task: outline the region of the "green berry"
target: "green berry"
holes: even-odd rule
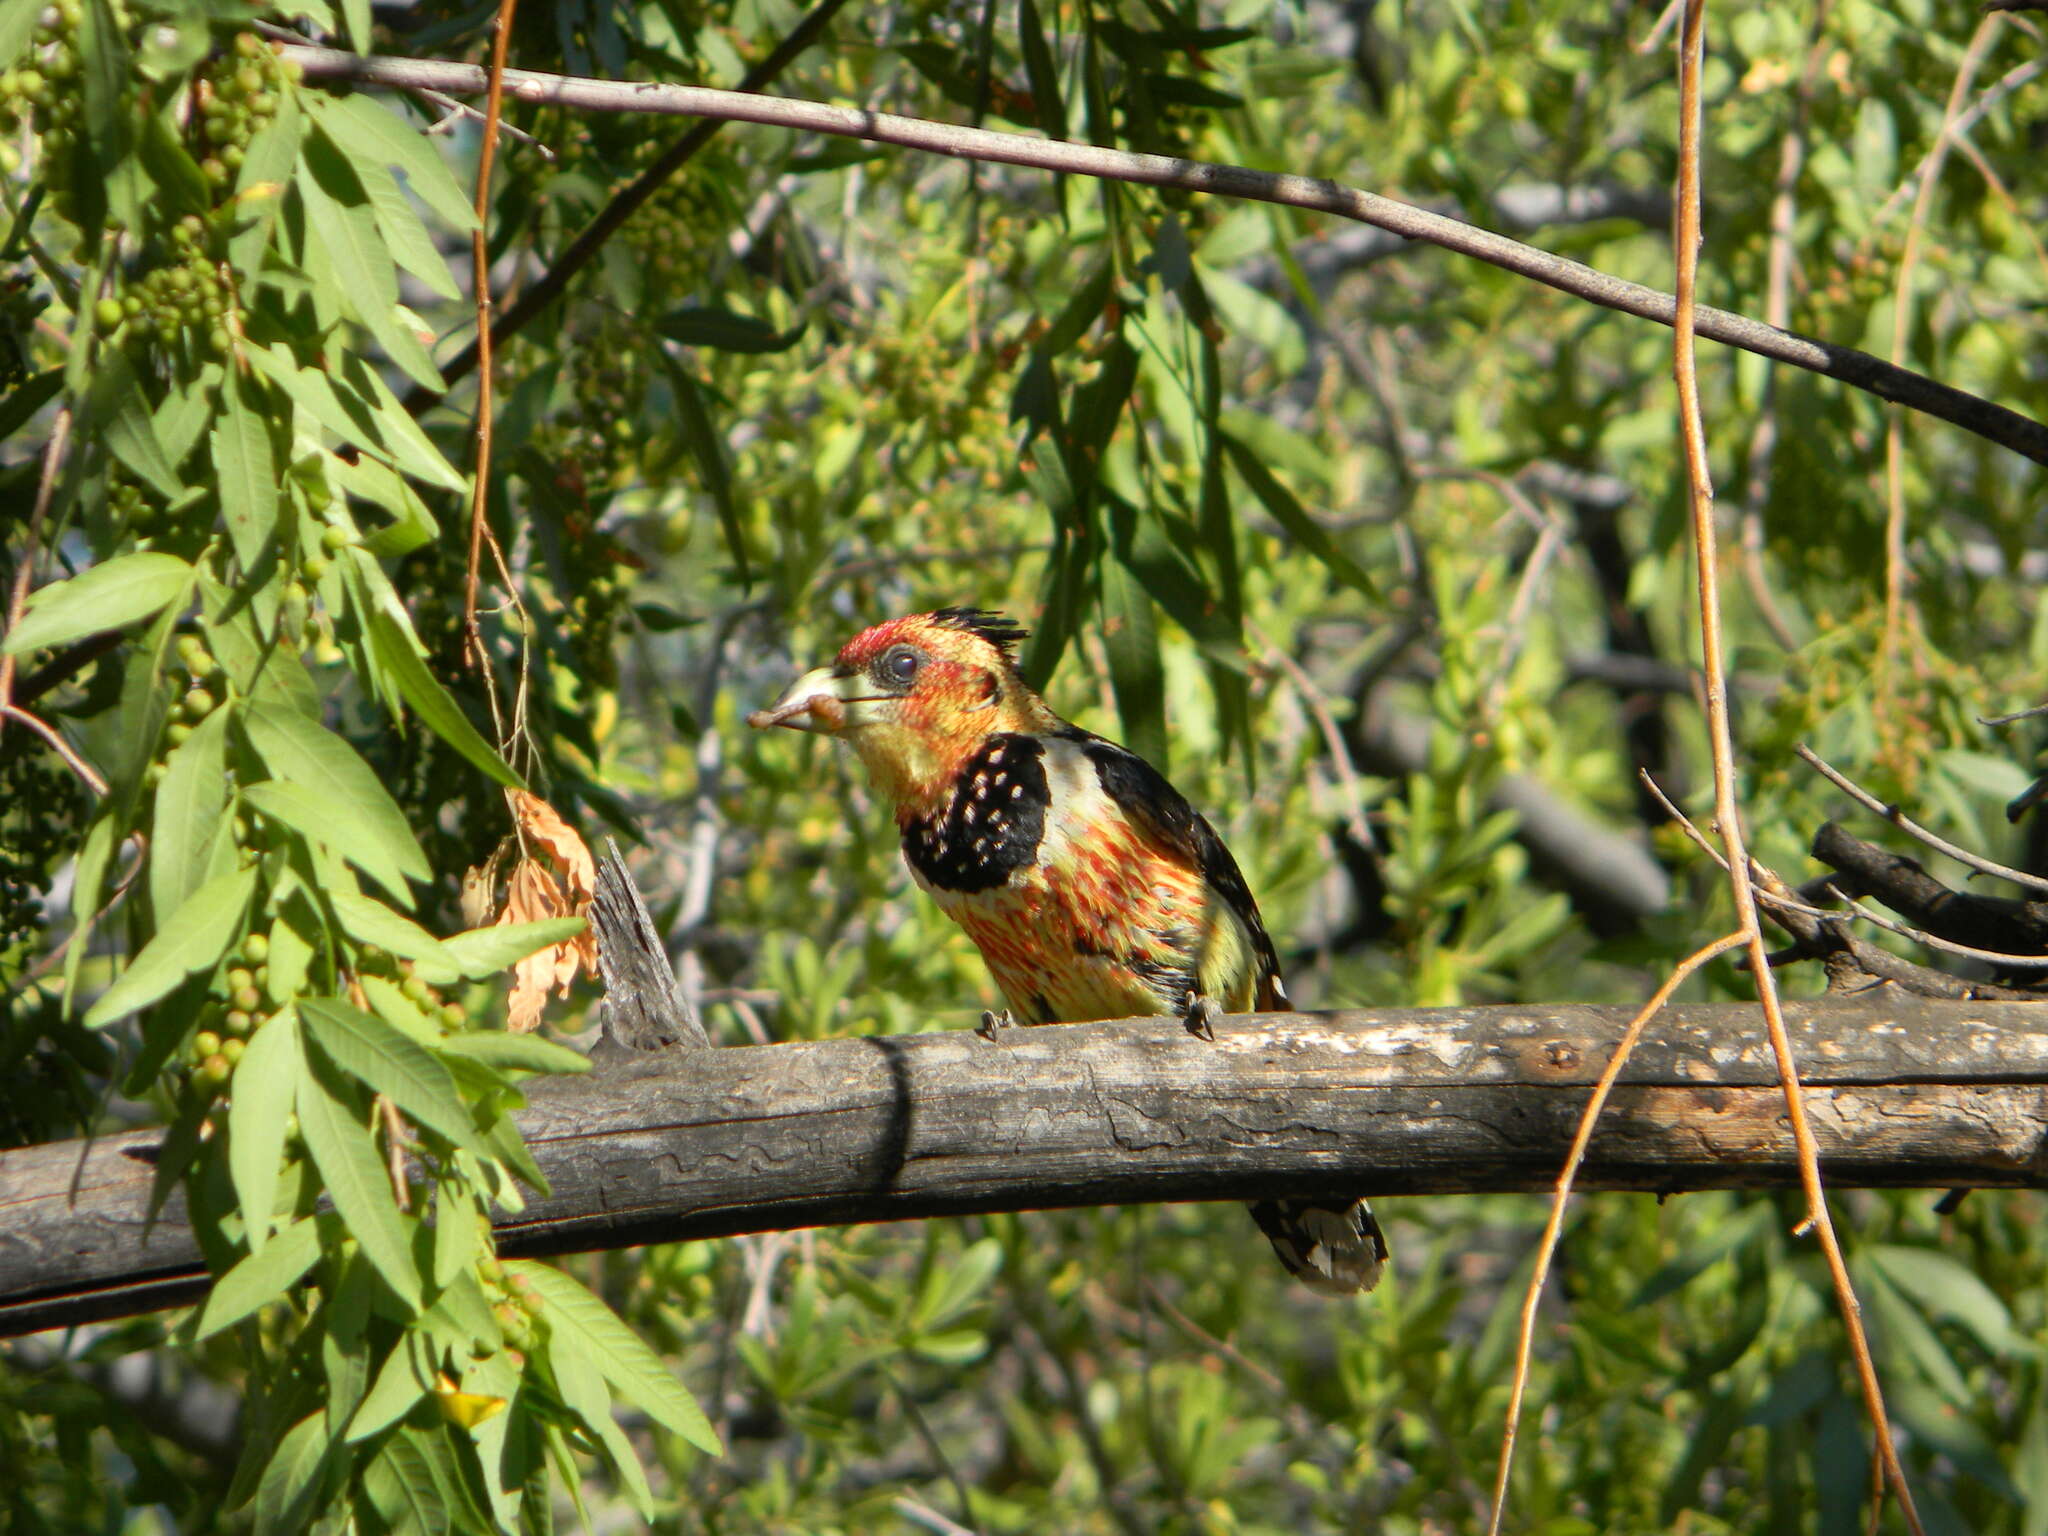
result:
[[[306,579],[318,583],[330,570],[330,562],[322,555],[314,554],[306,557],[302,563],[302,571]]]
[[[101,332],[111,332],[120,326],[127,316],[127,311],[120,300],[112,297],[99,299],[95,306],[95,318]]]
[[[252,964],[260,964],[267,960],[269,944],[267,935],[260,933],[251,933],[245,937],[241,947],[242,958]]]
[[[264,998],[251,983],[233,992],[232,1000],[236,1008],[252,1014],[261,1007]]]
[[[186,719],[194,723],[203,719],[214,709],[216,702],[212,694],[203,688],[195,687],[186,693],[181,703],[181,708]]]
[[[349,544],[350,536],[346,530],[338,526],[330,525],[324,529],[321,535],[321,546],[329,553],[336,553]]]
[[[223,1025],[231,1036],[246,1037],[254,1030],[254,1020],[252,1014],[245,1010],[239,1008],[228,1011]]]
[[[235,967],[227,973],[226,982],[228,990],[231,994],[254,984],[253,974],[247,968]]]
[[[202,1030],[194,1037],[193,1052],[196,1057],[202,1059],[217,1054],[221,1046],[221,1037],[212,1030]]]
[[[238,1064],[246,1049],[245,1041],[239,1039],[231,1038],[222,1042],[220,1054],[231,1070]]]

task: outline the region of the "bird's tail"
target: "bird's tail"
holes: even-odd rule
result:
[[[1247,1210],[1269,1241],[1283,1265],[1307,1287],[1323,1295],[1342,1296],[1371,1290],[1378,1281],[1389,1254],[1384,1237],[1366,1202],[1337,1196],[1265,1200],[1249,1204]]]

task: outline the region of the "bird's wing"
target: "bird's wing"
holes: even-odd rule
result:
[[[1209,821],[1149,762],[1124,747],[1071,726],[1067,733],[1094,766],[1103,791],[1138,832],[1173,858],[1198,871],[1207,889],[1236,917],[1249,938],[1255,966],[1254,1008],[1263,1011],[1289,1007],[1275,948],[1263,924],[1256,903],[1236,861]]]

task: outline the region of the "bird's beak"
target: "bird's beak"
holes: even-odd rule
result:
[[[859,706],[869,701],[861,697],[862,680],[857,676],[838,675],[830,668],[817,668],[799,678],[772,707],[749,714],[747,723],[758,730],[778,726],[815,733],[837,734],[863,722],[857,717]]]

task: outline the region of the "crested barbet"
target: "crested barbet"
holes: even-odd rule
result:
[[[1014,649],[1027,632],[1001,615],[974,608],[950,608],[875,625],[845,644],[832,664],[807,673],[749,723],[833,735],[850,744],[895,812],[904,857],[915,880],[976,943],[1009,1007],[982,1025],[1077,1022],[1151,1015],[1175,1016],[1205,1038],[1221,1013],[1286,1008],[1276,953],[1234,858],[1211,826],[1152,765],[1126,749],[1064,721],[1022,680]],[[1313,1290],[1341,1296],[1373,1287],[1387,1255],[1382,1233],[1364,1201],[1341,1197],[1261,1200],[1248,1208],[1286,1267]]]

